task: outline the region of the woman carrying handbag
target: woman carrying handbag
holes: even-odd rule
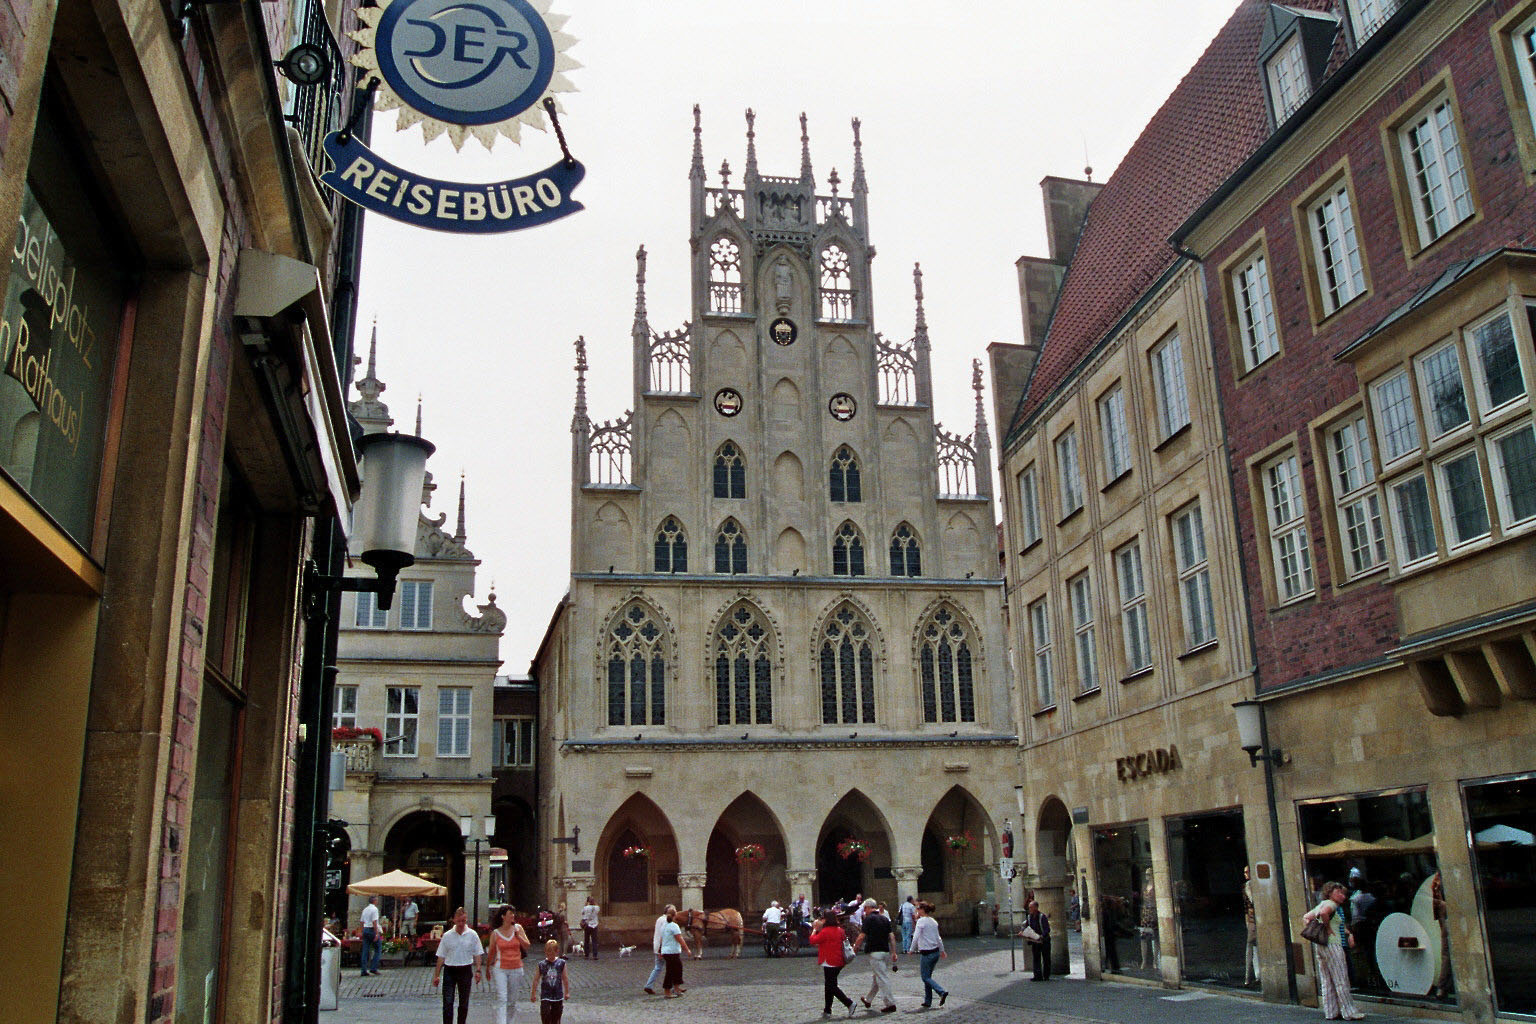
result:
[[[1340,908],[1348,898],[1346,887],[1337,882],[1327,882],[1322,888],[1322,901],[1303,917],[1302,937],[1316,944],[1317,961],[1321,992],[1321,1001],[1325,1019],[1360,1020],[1365,1018],[1352,1001],[1344,946],[1354,947],[1354,938],[1345,927]]]

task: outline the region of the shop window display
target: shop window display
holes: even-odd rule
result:
[[[1248,908],[1250,891],[1246,877],[1247,855],[1242,811],[1231,811],[1169,820],[1168,829],[1168,857],[1182,976],[1187,981],[1208,985],[1244,986],[1257,982],[1255,959],[1250,941]]]
[[[1318,904],[1323,885],[1334,880],[1347,887],[1350,897],[1342,909],[1354,945],[1348,952],[1352,991],[1360,995],[1454,1002],[1455,990],[1450,957],[1448,923],[1451,915],[1472,912],[1472,908],[1450,908],[1446,902],[1433,847],[1434,828],[1426,795],[1421,789],[1304,802],[1298,807],[1310,907]]]
[[[1094,856],[1099,888],[1099,922],[1101,942],[1101,967],[1104,972],[1153,979],[1161,978],[1159,963],[1160,947],[1156,902],[1158,881],[1154,878],[1147,822],[1094,829]]]
[[[1496,1006],[1500,1013],[1536,1014],[1536,774],[1517,778],[1469,784],[1464,789],[1473,844],[1473,863],[1483,914]]]

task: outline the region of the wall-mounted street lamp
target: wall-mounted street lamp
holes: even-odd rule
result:
[[[1268,749],[1263,704],[1255,700],[1243,700],[1232,705],[1236,715],[1241,749],[1248,753],[1251,766],[1257,766],[1262,759],[1277,767],[1286,764],[1288,760],[1279,747]]]

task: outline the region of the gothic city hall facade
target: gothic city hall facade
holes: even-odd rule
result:
[[[873,255],[857,120],[850,194],[839,195],[835,170],[819,194],[803,118],[800,174],[782,177],[759,174],[750,110],[742,188],[708,185],[696,108],[687,260],[693,311],[680,330],[653,331],[645,304],[646,250],[640,249],[632,340],[633,411],[601,423],[588,416],[585,375],[615,364],[616,345],[579,342],[572,461],[572,568],[569,591],[556,610],[533,664],[542,706],[539,833],[556,839],[541,882],[574,918],[589,892],[606,908],[605,925],[645,936],[659,907],[757,909],[802,893],[822,903],[863,893],[892,902],[919,893],[968,928],[978,902],[993,903],[1000,830],[1016,803],[1017,752],[1005,641],[988,438],[976,369],[976,422],[968,437],[936,424],[920,269],[915,271],[916,323],[909,341],[890,341],[876,331],[868,276]]]

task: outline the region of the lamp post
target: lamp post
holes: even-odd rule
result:
[[[478,927],[478,910],[480,890],[480,847],[482,843],[489,845],[496,826],[495,815],[486,815],[483,819],[483,835],[472,836],[474,817],[465,814],[459,818],[460,829],[466,843],[474,842],[473,899],[473,913],[472,922]]]
[[[1250,756],[1250,767],[1263,763],[1267,801],[1270,821],[1275,885],[1278,898],[1280,920],[1287,923],[1290,919],[1286,894],[1285,877],[1274,772],[1276,768],[1289,763],[1289,759],[1279,747],[1270,748],[1264,704],[1256,700],[1243,700],[1232,705],[1237,719],[1240,747]],[[1289,998],[1294,1003],[1299,999],[1295,971],[1290,955],[1286,956],[1286,970]]]

